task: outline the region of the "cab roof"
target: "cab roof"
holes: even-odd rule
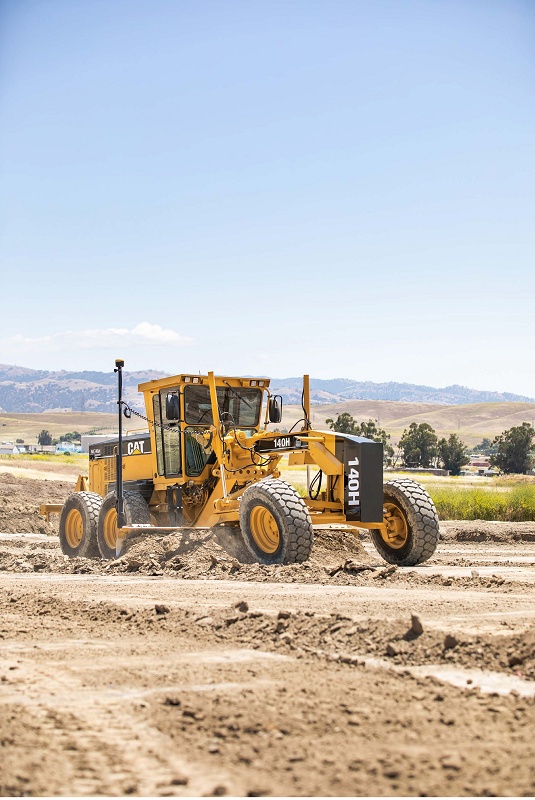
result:
[[[155,392],[163,389],[175,387],[178,385],[208,385],[208,375],[197,375],[190,373],[185,373],[177,375],[153,380],[138,385],[139,392]],[[225,381],[230,384],[233,388],[247,388],[251,387],[256,388],[268,388],[270,383],[270,379],[262,377],[249,377],[219,376],[215,376],[216,385],[221,386],[225,386]]]

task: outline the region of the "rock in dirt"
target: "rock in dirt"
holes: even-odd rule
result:
[[[462,770],[462,761],[461,756],[457,753],[450,753],[442,756],[440,759],[441,766],[445,769],[448,769],[458,771]]]
[[[382,569],[381,569],[373,575],[373,579],[385,579],[393,575],[398,569],[396,565],[391,565],[387,567]]]
[[[335,567],[328,571],[329,576],[334,576],[342,571],[349,573],[357,574],[368,570],[373,571],[375,568],[369,564],[360,562],[355,559],[349,558],[343,563]]]
[[[197,624],[204,627],[209,627],[214,625],[215,621],[213,617],[208,615],[209,616],[204,616],[195,620],[196,624]]]
[[[424,629],[420,617],[416,614],[411,614],[411,622],[410,633],[417,637],[423,634]]]
[[[123,560],[127,567],[128,571],[133,571],[131,572],[139,571],[142,567],[144,563],[142,559],[138,558],[134,555],[127,555]],[[116,562],[112,562],[110,566],[118,564]]]
[[[454,649],[459,643],[458,639],[455,635],[447,633],[445,637],[443,646],[444,650]]]
[[[181,773],[176,773],[170,781],[170,785],[175,786],[186,786],[189,782],[189,777]]]

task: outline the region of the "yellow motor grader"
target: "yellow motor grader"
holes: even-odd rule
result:
[[[439,526],[435,506],[424,488],[410,479],[394,479],[383,485],[383,444],[362,437],[311,428],[309,377],[303,377],[302,418],[288,433],[277,428],[282,418],[282,398],[270,392],[268,379],[183,374],[141,384],[138,389],[144,394],[146,415],[139,414],[122,399],[122,360],[117,360],[119,438],[89,445],[89,476],[80,476],[75,490],[62,505],[43,505],[41,514],[60,513],[59,537],[64,555],[116,559],[128,537],[194,527],[209,528],[222,525],[234,532],[249,559],[264,564],[287,564],[306,561],[312,551],[314,526],[335,523],[358,529],[369,529],[374,546],[387,562],[401,566],[418,565],[432,556],[438,543]],[[280,476],[279,464],[286,453],[290,464],[307,466],[307,492],[304,498]],[[140,416],[149,424],[146,432],[123,435],[123,417]]]

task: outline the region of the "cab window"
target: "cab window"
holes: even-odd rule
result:
[[[248,387],[217,387],[217,400],[220,414],[227,420],[231,419],[238,428],[251,428],[256,426],[259,420],[262,402],[262,390]],[[201,386],[191,385],[185,387],[184,395],[185,401],[185,422],[190,425],[201,425],[207,427],[213,424],[213,419],[210,398],[210,391],[208,386]]]
[[[196,427],[186,427],[184,433],[185,460],[187,476],[196,477],[202,473],[207,463],[213,463],[215,459],[212,446],[205,440],[202,434],[202,428]]]
[[[169,421],[166,416],[165,407],[165,403],[166,395],[169,389],[159,395],[154,396],[154,420],[164,426],[171,424],[170,428],[162,428],[157,425],[155,431],[156,435],[157,465],[159,474],[163,474],[167,477],[174,477],[181,474],[180,429],[178,424],[174,421]]]

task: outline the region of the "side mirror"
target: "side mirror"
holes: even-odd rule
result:
[[[269,418],[270,423],[280,423],[282,418],[282,397],[279,395],[273,395],[269,400],[268,412]]]
[[[167,394],[166,399],[166,416],[168,420],[180,420],[180,407],[179,396],[176,394]]]

